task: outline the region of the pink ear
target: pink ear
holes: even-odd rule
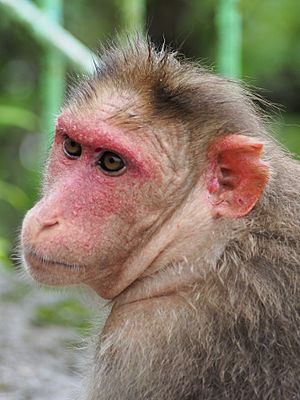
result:
[[[216,140],[209,149],[208,154],[209,165],[207,175],[207,188],[209,195],[209,199],[213,207],[213,216],[240,217],[247,215],[252,210],[263,191],[268,180],[268,173],[269,169],[266,163],[262,162],[260,158],[263,151],[263,144],[253,138],[241,135],[230,135]]]

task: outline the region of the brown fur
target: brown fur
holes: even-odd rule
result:
[[[179,291],[172,300],[159,300],[149,308],[146,302],[123,314],[122,307],[116,310],[119,323],[102,337],[97,346],[89,379],[84,386],[88,389],[83,398],[90,400],[197,400],[295,400],[300,398],[300,326],[299,321],[300,207],[299,203],[300,183],[299,164],[291,159],[266,132],[264,121],[257,111],[249,94],[234,82],[214,75],[164,50],[156,51],[150,43],[137,39],[120,46],[112,46],[102,54],[94,77],[87,79],[72,94],[67,108],[79,113],[87,107],[94,107],[107,90],[117,94],[127,93],[128,104],[111,116],[115,124],[141,129],[147,125],[158,138],[168,136],[174,150],[169,156],[173,163],[175,173],[181,169],[176,162],[176,148],[184,149],[189,165],[189,176],[171,193],[166,193],[166,206],[175,209],[182,203],[201,175],[205,173],[207,148],[214,139],[225,134],[241,134],[258,138],[265,143],[264,159],[270,167],[270,179],[262,197],[249,215],[236,220],[222,218],[216,219],[214,231],[208,241],[206,251],[195,255],[193,262],[187,259],[166,265],[160,275],[177,274],[179,280],[182,272],[192,269],[196,277],[186,290]],[[143,278],[146,283],[156,278],[154,274]]]

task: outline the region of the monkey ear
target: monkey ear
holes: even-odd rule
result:
[[[232,218],[245,216],[252,210],[263,191],[268,180],[269,172],[268,166],[260,158],[263,151],[263,144],[256,139],[241,135],[229,135],[215,141],[209,149],[208,154],[207,191],[208,189],[209,199],[213,207],[213,216],[223,216]]]

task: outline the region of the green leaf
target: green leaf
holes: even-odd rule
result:
[[[27,209],[30,205],[31,203],[29,198],[25,192],[20,188],[19,187],[12,184],[10,184],[0,180],[0,200],[3,200],[7,202],[14,208],[19,211],[23,211]]]
[[[30,131],[37,129],[38,123],[38,117],[33,113],[25,109],[18,107],[6,105],[0,105],[0,125],[7,126],[12,126]],[[2,135],[7,133],[2,129]],[[0,134],[1,135],[1,130]]]

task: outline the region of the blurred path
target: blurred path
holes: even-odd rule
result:
[[[79,371],[75,368],[80,364],[77,359],[80,355],[70,347],[82,343],[79,336],[73,329],[56,326],[38,326],[34,324],[35,312],[37,306],[57,301],[60,296],[64,298],[62,294],[48,292],[44,290],[30,286],[14,273],[8,273],[0,267],[0,400],[66,400],[73,397],[71,392],[80,384]]]

